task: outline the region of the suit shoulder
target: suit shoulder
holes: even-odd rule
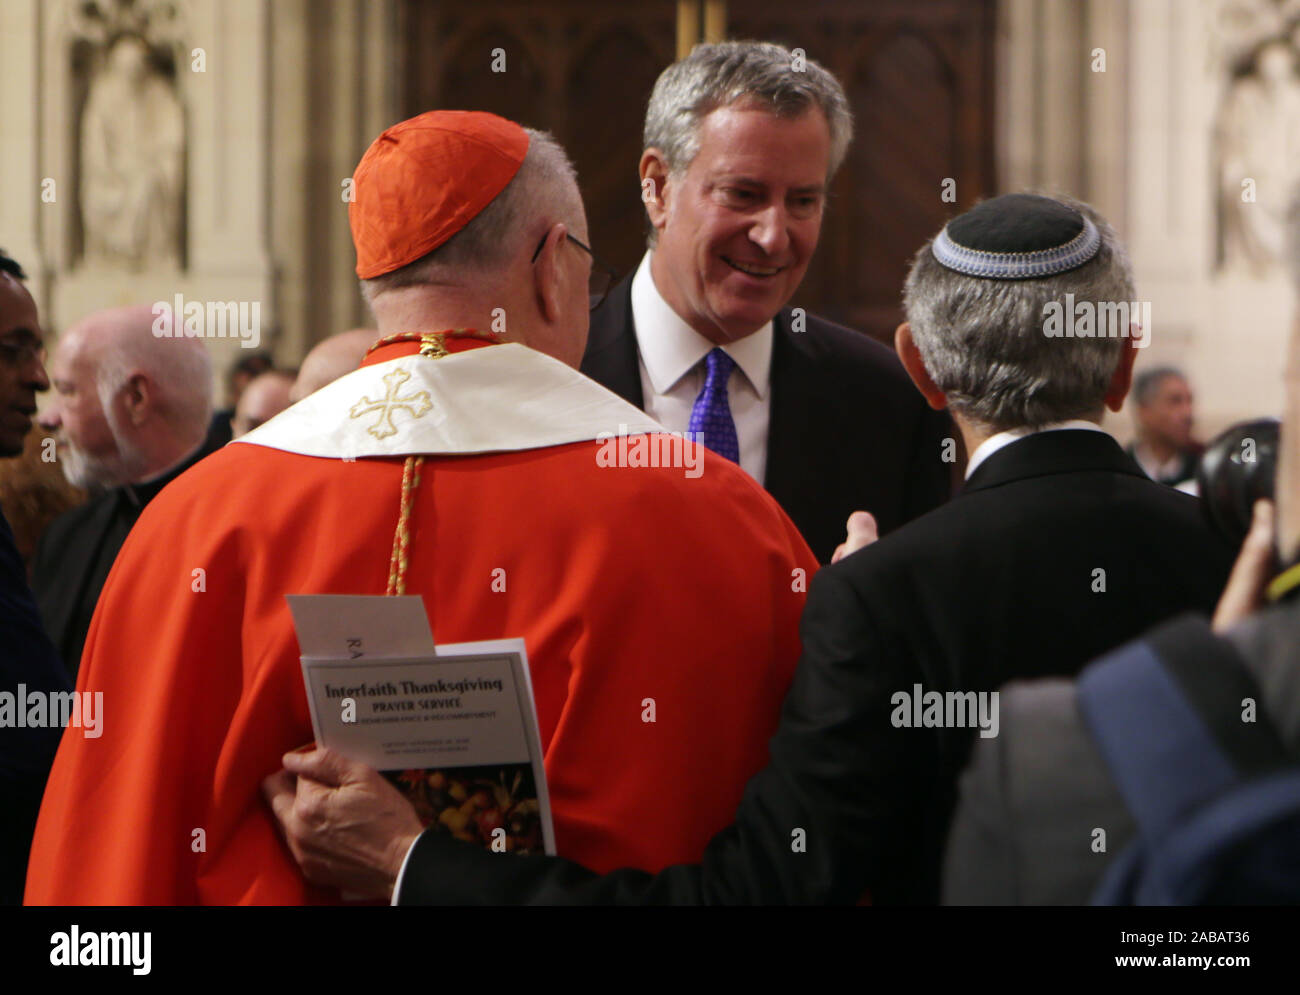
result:
[[[34,558],[33,570],[38,573],[47,557],[61,558],[66,546],[79,540],[83,531],[92,525],[108,503],[116,499],[116,492],[111,491],[95,496],[57,516],[47,527],[40,540]]]
[[[960,496],[900,526],[835,564],[823,568],[822,573],[835,573],[839,579],[859,589],[871,587],[879,582],[892,587],[892,580],[900,576],[900,570],[909,570],[932,557],[941,560],[951,559],[954,551],[954,536],[968,532],[966,523],[971,502]]]
[[[1177,527],[1202,540],[1210,552],[1230,560],[1235,558],[1235,554],[1226,541],[1211,525],[1199,498],[1144,477],[1138,478],[1130,478],[1134,492],[1138,500],[1149,504],[1159,519]]]
[[[912,383],[893,350],[865,334],[809,314],[804,332],[794,332],[790,326],[790,313],[782,312],[782,321],[778,334],[782,335],[818,367],[821,376],[847,385],[859,396],[886,394],[895,402],[912,402],[916,408],[924,407],[923,399]]]
[[[1167,508],[1170,512],[1186,519],[1193,520],[1207,529],[1211,527],[1205,516],[1199,498],[1143,476],[1132,478],[1135,489],[1147,500]]]
[[[787,332],[792,336],[802,334],[807,336],[807,340],[825,357],[888,370],[906,379],[901,363],[892,349],[866,334],[813,315],[808,315],[805,333]]]
[[[587,373],[588,360],[599,356],[603,353],[624,343],[624,336],[627,329],[630,307],[630,276],[610,290],[605,300],[590,316],[588,336],[582,364],[582,372]]]

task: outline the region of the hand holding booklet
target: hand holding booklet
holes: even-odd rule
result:
[[[523,639],[507,639],[435,646],[421,597],[289,595],[316,742],[382,772],[409,799],[425,826],[497,852],[555,854],[554,836],[534,700]]]

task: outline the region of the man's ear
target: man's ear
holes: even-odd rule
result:
[[[548,232],[540,252],[533,266],[536,293],[540,312],[548,322],[555,323],[560,319],[564,297],[564,273],[560,263],[560,254],[567,236],[567,227],[562,223],[555,223]]]
[[[1132,338],[1123,340],[1124,344],[1120,357],[1106,394],[1105,404],[1113,412],[1120,413],[1131,386],[1134,366],[1140,346],[1138,345],[1139,339]]]
[[[930,406],[936,410],[942,410],[947,407],[946,395],[933,381],[925,367],[919,351],[913,341],[909,322],[904,322],[897,327],[895,334],[895,349],[907,373]]]
[[[137,373],[129,377],[121,392],[122,401],[131,425],[138,426],[145,420],[152,402],[152,386],[143,374]]]
[[[668,204],[668,170],[666,158],[660,150],[652,147],[644,151],[639,164],[639,172],[641,188],[641,196],[651,224],[657,231],[662,232],[667,220]]]

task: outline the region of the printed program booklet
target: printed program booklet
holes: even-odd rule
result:
[[[555,854],[554,837],[535,707],[523,639],[507,639],[435,646],[420,597],[293,595],[287,597],[294,618],[316,742],[379,770],[409,798],[423,822],[450,836],[502,852]]]

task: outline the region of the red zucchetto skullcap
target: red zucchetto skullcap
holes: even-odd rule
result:
[[[357,258],[356,274],[363,279],[378,277],[409,264],[446,242],[487,206],[514,178],[527,153],[530,138],[521,126],[487,112],[431,111],[389,127],[374,141],[363,156],[353,176],[353,200],[349,205],[349,217]]]

